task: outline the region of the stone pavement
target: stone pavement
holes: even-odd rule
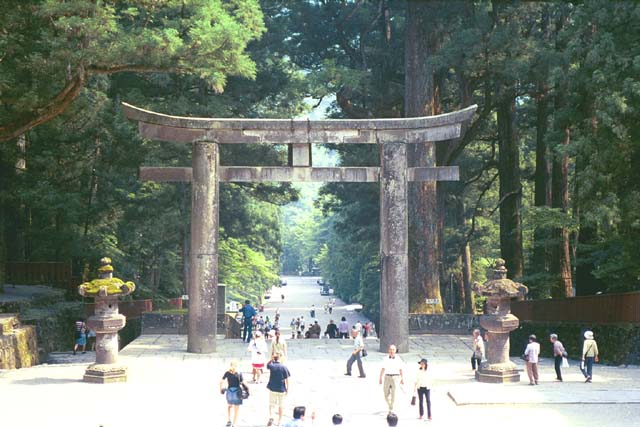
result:
[[[147,335],[138,338],[121,352],[121,361],[129,367],[128,383],[102,385],[82,383],[81,378],[88,363],[84,361],[0,372],[0,426],[96,426],[111,427],[134,426],[223,426],[226,421],[226,402],[218,390],[219,380],[232,359],[240,359],[240,370],[250,380],[250,362],[245,343],[238,340],[219,340],[217,353],[209,355],[186,354],[186,336],[162,335]],[[565,383],[553,382],[553,361],[543,360],[541,366],[541,384],[536,387],[529,386],[524,372],[521,383],[502,385],[477,383],[470,368],[470,336],[424,335],[410,337],[410,353],[401,355],[405,363],[407,382],[398,394],[396,410],[400,418],[399,426],[446,425],[498,425],[538,426],[545,424],[560,426],[636,426],[640,410],[640,369],[636,367],[620,368],[595,365],[593,383],[585,384],[576,366],[565,370]],[[331,415],[337,412],[343,414],[347,426],[384,426],[386,411],[378,378],[383,353],[378,352],[375,338],[368,340],[369,355],[364,362],[367,379],[343,376],[350,347],[349,340],[314,340],[289,340],[289,368],[292,374],[285,415],[290,416],[294,405],[305,405],[319,415],[314,426],[329,426]],[[434,382],[432,389],[433,422],[417,421],[417,408],[409,405],[413,382],[419,357],[427,357]],[[278,305],[284,319],[305,312],[311,300],[322,303],[318,287],[303,278],[289,281],[285,303],[271,302],[266,307],[267,313]],[[251,397],[243,403],[238,427],[266,426],[268,395],[264,383],[251,385]],[[339,308],[332,317],[346,316],[352,321],[362,315]],[[320,322],[324,330],[327,318],[320,308]]]

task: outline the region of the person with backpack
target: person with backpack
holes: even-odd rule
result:
[[[228,407],[228,422],[226,423],[226,427],[235,426],[238,418],[239,406],[242,405],[242,393],[243,389],[248,391],[248,386],[244,383],[243,378],[241,373],[237,371],[237,363],[234,359],[230,364],[229,370],[225,372],[220,382],[220,390],[221,394],[225,394]],[[225,379],[227,382],[227,388],[223,387]],[[233,409],[233,421],[231,421],[231,413]]]
[[[82,349],[82,354],[86,353],[86,346],[87,342],[86,333],[86,324],[82,319],[78,319],[75,323],[75,344],[73,350],[73,355],[76,355],[77,350],[81,345]]]

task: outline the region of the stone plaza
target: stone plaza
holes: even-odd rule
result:
[[[2,425],[13,426],[223,426],[226,422],[226,401],[218,390],[219,382],[231,359],[238,359],[246,380],[250,378],[250,359],[246,344],[237,339],[218,339],[216,354],[187,354],[187,335],[142,335],[120,352],[120,360],[128,369],[127,383],[91,384],[81,381],[91,359],[57,353],[52,360],[65,363],[45,364],[33,368],[0,371],[0,418]],[[585,384],[574,359],[565,371],[565,382],[554,382],[553,360],[543,359],[540,366],[541,385],[531,388],[525,381],[512,384],[487,384],[477,382],[470,366],[471,336],[428,334],[410,337],[409,352],[401,355],[404,362],[406,382],[397,397],[395,410],[400,418],[399,426],[452,425],[540,426],[546,424],[557,426],[627,426],[635,424],[640,413],[640,367],[614,367],[595,365],[593,384]],[[334,413],[342,413],[346,426],[384,426],[387,410],[378,381],[383,353],[377,352],[376,338],[368,338],[369,356],[363,360],[367,378],[343,376],[351,345],[349,340],[288,340],[289,350],[287,365],[291,371],[290,392],[286,403],[285,420],[290,419],[293,406],[304,405],[316,414],[315,426],[329,426]],[[350,323],[365,319],[362,314],[350,310],[339,300],[331,316],[321,309],[328,297],[320,296],[316,278],[287,277],[288,286],[277,289],[262,314],[272,317],[279,308],[285,327],[292,318],[302,315],[310,325],[309,308],[314,303],[316,307],[316,318],[324,330],[329,319],[337,321],[344,315]],[[433,422],[417,420],[417,408],[410,405],[415,375],[420,357],[427,357],[433,381],[432,392]],[[266,426],[268,418],[266,379],[260,384],[250,384],[251,396],[241,406],[238,427]],[[513,359],[519,370],[523,370],[523,361]],[[285,294],[285,302],[280,302],[279,293]]]

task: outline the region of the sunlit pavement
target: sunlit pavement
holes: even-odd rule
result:
[[[238,359],[246,379],[250,378],[250,365],[246,345],[239,340],[219,340],[217,353],[210,355],[186,354],[186,336],[164,335],[140,336],[121,352],[121,362],[129,367],[128,383],[102,385],[82,383],[81,378],[88,363],[41,365],[33,368],[0,372],[0,421],[3,426],[222,426],[227,422],[225,398],[218,391],[219,380],[232,359]],[[437,425],[554,426],[636,426],[640,410],[640,368],[594,367],[594,383],[585,384],[575,362],[565,372],[565,383],[554,382],[553,361],[543,360],[540,367],[541,381],[539,386],[529,386],[524,371],[520,383],[505,385],[481,384],[474,380],[469,361],[471,339],[466,336],[444,335],[411,336],[410,353],[401,355],[405,363],[406,383],[398,394],[395,411],[400,417],[399,426]],[[367,378],[343,376],[350,349],[350,340],[309,340],[288,340],[289,354],[288,367],[292,373],[285,414],[288,420],[294,406],[303,405],[317,414],[315,426],[328,426],[333,413],[342,413],[347,426],[384,426],[387,409],[378,380],[382,357],[375,339],[369,339],[367,345],[370,352],[364,363]],[[263,314],[273,318],[277,307],[287,328],[291,318],[304,315],[308,326],[310,304],[316,304],[317,319],[324,330],[330,317],[337,321],[344,315],[350,323],[365,319],[361,314],[345,310],[339,299],[332,315],[325,314],[322,307],[329,297],[322,297],[315,278],[286,277],[289,286],[276,289]],[[410,406],[413,379],[421,357],[427,357],[434,382],[432,389],[433,422],[417,420],[417,407]],[[268,419],[266,375],[262,384],[251,384],[251,396],[241,407],[238,427],[265,426]],[[285,294],[284,302],[280,301],[280,292]]]

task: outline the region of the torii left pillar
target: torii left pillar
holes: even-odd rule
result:
[[[211,353],[216,351],[217,319],[218,247],[219,199],[219,188],[217,172],[219,161],[219,147],[217,143],[209,142],[197,142],[193,144],[192,161],[193,178],[192,183],[191,239],[190,268],[188,294],[189,298],[188,341],[187,351],[194,353]]]

